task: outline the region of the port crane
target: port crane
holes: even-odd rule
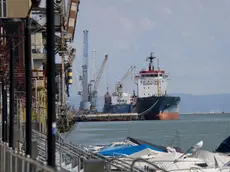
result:
[[[106,63],[108,59],[108,55],[105,55],[105,57],[101,66],[100,70],[96,79],[93,85],[91,84],[89,84],[89,100],[91,103],[91,108],[90,106],[91,111],[96,111],[97,97],[97,90],[102,76]]]
[[[79,10],[80,0],[56,0],[54,6],[55,4],[55,10],[59,12],[58,13],[60,16],[60,29],[57,30],[55,34],[55,54],[58,53],[62,60],[61,65],[61,74],[60,72],[61,80],[61,95],[60,100],[63,107],[64,107],[66,103],[65,92],[69,97],[69,87],[72,83],[72,80],[70,79],[70,75],[72,75],[72,65],[76,55],[76,49],[71,46],[70,44],[75,41],[74,40],[75,30],[76,27],[78,14]],[[45,31],[44,29],[46,26],[46,22],[42,21],[45,19],[45,14],[42,12],[36,12],[35,15],[39,16],[40,19],[37,19],[37,21],[38,29],[35,31]],[[46,85],[46,58],[44,58],[43,63],[44,84]],[[38,70],[33,71],[37,73]]]
[[[123,77],[122,77],[120,81],[116,83],[115,88],[115,94],[118,98],[118,103],[119,101],[120,103],[119,99],[120,100],[122,99],[123,89],[124,82],[130,75],[136,67],[135,66],[131,66],[127,71]]]

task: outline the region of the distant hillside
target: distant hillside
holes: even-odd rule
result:
[[[180,111],[181,113],[192,112],[202,112],[217,111],[217,110],[221,111],[230,112],[230,94],[224,94],[204,95],[200,95],[184,94],[178,93],[180,94],[173,94],[181,97]],[[71,97],[69,98],[69,102],[77,108],[79,108],[79,104],[81,99],[80,95],[75,97]],[[102,110],[104,103],[104,98],[103,96],[99,96],[98,99],[98,110]]]
[[[230,94],[222,94],[204,95],[200,95],[182,94],[175,94],[181,97],[181,98],[180,112],[202,112],[217,111],[217,110],[221,111],[230,112]]]

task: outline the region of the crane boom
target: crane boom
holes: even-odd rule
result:
[[[108,59],[108,55],[105,55],[105,57],[99,72],[97,77],[94,83],[92,91],[90,88],[89,100],[91,103],[91,107],[90,107],[92,111],[96,111],[97,97],[97,89],[101,79],[105,66],[106,63]]]
[[[106,62],[107,62],[108,56],[109,55],[105,55],[105,57],[99,72],[97,77],[95,81],[94,88],[94,90],[97,90],[99,84],[104,70]]]
[[[131,66],[122,78],[121,77],[120,83],[121,83],[129,77],[129,76],[135,68],[135,66]]]
[[[123,89],[123,82],[128,78],[135,68],[135,66],[131,66],[125,74],[121,79],[120,81],[116,83],[115,88],[115,92],[117,96],[118,94],[118,100],[121,100],[122,99]]]

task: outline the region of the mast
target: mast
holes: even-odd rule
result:
[[[154,70],[154,66],[152,65],[153,63],[153,61],[156,57],[152,55],[155,53],[151,52],[149,57],[147,57],[146,61],[150,60],[149,61],[149,71],[152,70]]]
[[[159,58],[157,58],[157,71],[158,69],[157,73],[158,79],[157,84],[158,82],[157,86],[158,84],[158,95],[159,97],[161,93],[160,84],[159,72],[160,68],[159,63]]]
[[[159,59],[158,57],[157,59],[157,64],[158,70],[160,70]]]

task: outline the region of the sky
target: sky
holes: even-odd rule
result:
[[[83,29],[89,30],[89,72],[91,72],[92,50],[96,50],[96,67],[98,71],[103,60],[105,54],[108,54],[109,58],[99,86],[99,94],[104,95],[107,85],[110,91],[114,91],[115,82],[120,80],[131,65],[135,65],[138,70],[147,67],[146,57],[153,51],[160,60],[160,67],[170,74],[170,79],[168,89],[168,93],[186,93],[202,95],[209,94],[230,93],[230,81],[229,76],[230,54],[229,50],[230,44],[230,0],[224,0],[149,0],[81,0],[77,22],[73,46],[77,49],[73,72],[73,84],[70,89],[72,97],[74,96],[80,88],[80,84],[78,78],[82,71],[83,47]],[[128,80],[125,84],[125,89],[131,92],[135,87],[132,81]]]

